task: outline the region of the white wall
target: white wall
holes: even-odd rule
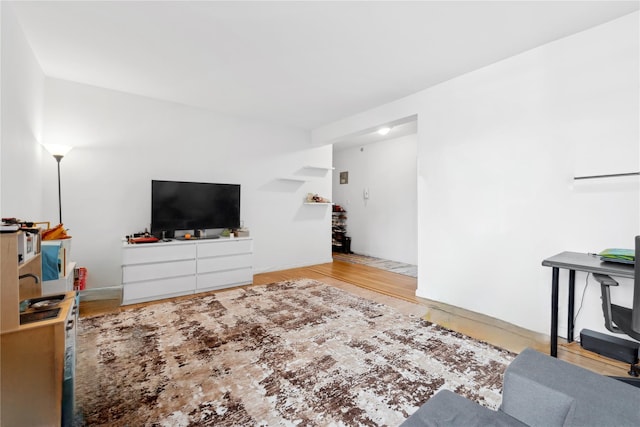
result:
[[[42,220],[41,148],[38,141],[42,130],[42,98],[44,82],[44,76],[24,36],[11,7],[4,3],[0,3],[1,23],[1,145],[0,156],[1,162],[0,183],[1,187],[0,206],[1,217],[15,217],[25,220]]]
[[[44,77],[9,4],[2,3],[2,79],[1,214],[29,220],[58,222],[58,211],[56,162],[39,143],[59,143],[75,147],[61,162],[63,222],[73,237],[72,258],[89,270],[88,287],[120,285],[120,244],[123,236],[150,226],[150,180],[166,179],[237,183],[242,184],[241,217],[255,239],[254,271],[262,272],[331,261],[331,215],[329,206],[309,206],[302,203],[307,191],[331,196],[331,174],[304,166],[331,166],[332,146],[311,147],[309,132],[242,119],[184,106]],[[279,179],[291,176],[308,179],[304,183]]]
[[[575,174],[636,171],[640,170],[639,127],[639,13],[635,13],[499,62],[405,98],[313,131],[313,143],[320,144],[399,118],[418,114],[418,236],[419,269],[418,296],[437,300],[496,317],[538,332],[549,333],[551,270],[540,265],[543,259],[563,251],[595,252],[608,247],[633,247],[633,236],[640,234],[640,186],[637,178],[610,181],[601,180],[573,186],[572,179]],[[598,288],[591,280],[576,327],[603,331]],[[614,300],[629,306],[631,294],[630,282],[623,280]],[[581,296],[585,275],[577,274],[577,297]],[[561,301],[560,320],[566,324],[566,299]]]
[[[351,248],[354,253],[377,257],[417,265],[417,183],[416,176],[417,136],[415,134],[360,146],[341,149],[334,147],[333,200],[348,211],[347,227],[348,233],[352,240]],[[340,184],[339,174],[348,170],[349,176],[348,184]],[[369,199],[364,199],[363,192],[366,187],[369,191]]]
[[[257,273],[331,261],[330,208],[302,205],[306,192],[317,192],[331,197],[331,173],[309,177],[304,165],[330,166],[332,159],[331,146],[311,148],[309,134],[299,130],[250,121],[203,110],[71,82],[47,78],[45,83],[44,136],[48,143],[65,143],[75,147],[62,161],[63,222],[73,237],[72,258],[89,270],[88,287],[116,285],[120,283],[120,243],[124,236],[150,226],[150,192],[152,179],[231,183],[241,184],[241,217],[254,239],[254,264]],[[52,220],[57,218],[57,202],[55,160],[44,164],[43,176],[53,178],[45,182],[45,212]],[[294,175],[310,179],[305,183],[285,181],[278,178]]]

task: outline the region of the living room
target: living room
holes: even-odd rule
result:
[[[330,120],[308,114],[323,97],[317,96],[297,103],[294,113],[268,101],[295,95],[302,90],[294,86],[235,86],[235,93],[218,86],[214,95],[189,83],[202,78],[193,64],[205,67],[210,58],[187,58],[218,47],[219,79],[242,70],[229,65],[238,53],[223,43],[183,50],[183,56],[168,58],[152,54],[163,45],[180,45],[182,35],[141,23],[153,21],[140,4],[128,14],[122,13],[128,3],[100,4],[2,2],[2,18],[2,217],[58,222],[57,162],[40,146],[44,143],[74,146],[61,162],[62,218],[72,237],[74,259],[89,269],[89,289],[121,286],[121,239],[150,226],[151,179],[241,184],[242,223],[251,231],[256,275],[331,262],[331,207],[304,205],[307,192],[333,199],[334,162],[332,145],[414,118],[417,122],[417,297],[437,301],[494,318],[538,333],[549,334],[551,269],[541,266],[542,260],[562,251],[594,253],[609,247],[633,248],[633,237],[640,234],[640,185],[636,177],[575,181],[575,177],[640,171],[638,94],[639,90],[638,2],[574,2],[575,11],[559,2],[547,2],[562,22],[544,43],[535,38],[525,47],[484,63],[478,58],[478,66],[394,98],[374,98],[380,102],[354,100]],[[577,295],[583,301],[574,330],[586,328],[604,332],[599,286],[584,273],[576,274]],[[166,85],[165,92],[152,92],[151,76],[136,70],[137,63],[153,60]],[[502,40],[519,29],[509,22],[528,22],[519,13],[504,11]],[[216,108],[186,102],[177,89],[217,100]],[[169,3],[155,19],[165,23],[185,12]],[[615,297],[622,301],[631,300],[632,280],[623,279]],[[264,58],[263,79],[285,70]],[[566,294],[560,294],[560,331],[566,331]],[[247,51],[260,58],[262,45],[245,42]],[[475,13],[462,13],[460,25],[472,25]],[[257,12],[246,18],[259,29],[262,25]],[[309,173],[308,166],[328,169],[323,175]],[[199,30],[207,26],[194,17],[190,25]],[[330,10],[320,16],[355,16]],[[113,75],[119,76],[118,86],[104,84]],[[536,14],[540,28],[552,24]],[[468,43],[479,35],[470,31],[463,40]],[[109,58],[118,47],[128,55]],[[101,37],[83,39],[82,30]],[[139,39],[153,42],[131,48]],[[305,56],[298,59],[301,66],[311,59]],[[419,56],[421,45],[414,44],[414,54]],[[579,24],[576,16],[592,17]],[[175,67],[163,74],[169,61]],[[353,86],[364,73],[351,78]]]

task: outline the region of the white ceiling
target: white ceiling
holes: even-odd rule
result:
[[[638,10],[639,1],[496,1],[331,2],[244,2],[185,1],[37,2],[2,2],[12,5],[45,75],[53,77],[305,129],[311,129],[391,101],[521,52]]]

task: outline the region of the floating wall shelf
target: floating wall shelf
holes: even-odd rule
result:
[[[630,173],[608,174],[598,175],[586,176],[574,177],[574,181],[575,180],[598,179],[603,178],[621,177],[628,176],[640,176],[640,172],[628,172]]]
[[[296,178],[292,178],[282,177],[277,179],[284,181],[296,182],[303,183],[308,181],[306,179]]]
[[[306,165],[308,166],[304,166],[304,168],[312,169],[327,170],[333,170],[336,168],[334,167],[326,167],[320,166]]]

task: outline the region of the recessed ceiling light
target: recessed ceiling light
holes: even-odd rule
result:
[[[387,135],[391,130],[391,128],[386,126],[379,129],[378,129],[377,133],[384,136],[385,135]]]

